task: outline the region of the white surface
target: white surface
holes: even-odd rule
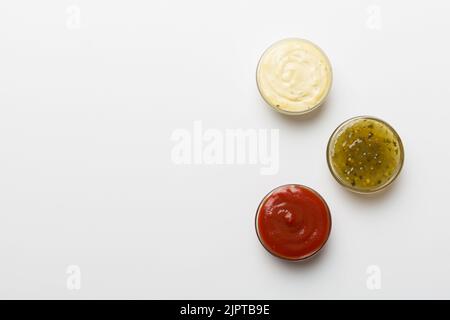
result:
[[[121,1],[6,1],[0,2],[0,298],[279,298],[298,299],[321,298],[450,298],[450,269],[448,189],[450,178],[448,79],[450,72],[449,1]],[[395,127],[405,143],[406,163],[400,178],[390,191],[372,198],[351,194],[334,182],[325,162],[325,148],[330,133],[346,118],[367,113],[384,119]],[[294,36],[310,39],[327,52],[333,66],[334,82],[328,102],[318,113],[300,120],[279,115],[264,104],[255,85],[255,67],[262,52],[277,39]],[[327,246],[320,255],[304,264],[285,263],[272,257],[260,246],[254,231],[254,213],[261,198],[274,187],[291,181],[311,186],[325,197],[333,213],[333,230]],[[169,157],[174,143],[169,139],[176,128],[192,128],[193,120],[201,120],[204,126],[221,130],[240,128],[280,129],[280,169],[277,175],[260,175],[258,165],[175,166]],[[81,267],[81,290],[68,290],[66,269],[70,264]],[[366,268],[377,264],[381,270],[381,290],[368,290]],[[81,10],[79,30],[71,25],[72,4]],[[380,8],[381,19],[374,22],[373,15]]]

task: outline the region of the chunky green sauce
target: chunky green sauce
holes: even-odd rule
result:
[[[403,149],[401,141],[396,132],[388,125],[382,121],[370,118],[356,118],[343,125],[333,136],[330,141],[328,158],[331,169],[338,180],[344,185],[354,190],[364,192],[371,192],[382,188],[391,182],[396,176],[401,168],[403,159]]]

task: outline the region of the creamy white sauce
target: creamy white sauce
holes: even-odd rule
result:
[[[327,57],[319,48],[307,40],[299,39],[286,39],[278,42],[267,49],[260,60],[257,71],[257,82],[259,90],[265,101],[279,111],[287,113],[303,113],[313,109],[320,105],[326,97],[330,89],[332,81],[332,73],[331,66]]]

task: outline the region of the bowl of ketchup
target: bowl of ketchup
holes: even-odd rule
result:
[[[324,199],[317,192],[310,188],[302,185],[294,184],[289,184],[278,187],[265,196],[258,207],[255,220],[256,232],[260,242],[267,251],[273,255],[280,258],[292,261],[297,261],[306,259],[317,253],[325,244],[328,240],[332,224],[330,210]]]

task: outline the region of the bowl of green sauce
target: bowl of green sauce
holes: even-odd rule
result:
[[[398,176],[402,168],[404,160],[404,148],[400,137],[394,129],[389,124],[382,120],[369,116],[359,116],[350,119],[338,126],[329,139],[327,150],[327,160],[329,168],[333,176],[341,185],[354,192],[361,193],[374,193],[382,190],[391,184]]]

